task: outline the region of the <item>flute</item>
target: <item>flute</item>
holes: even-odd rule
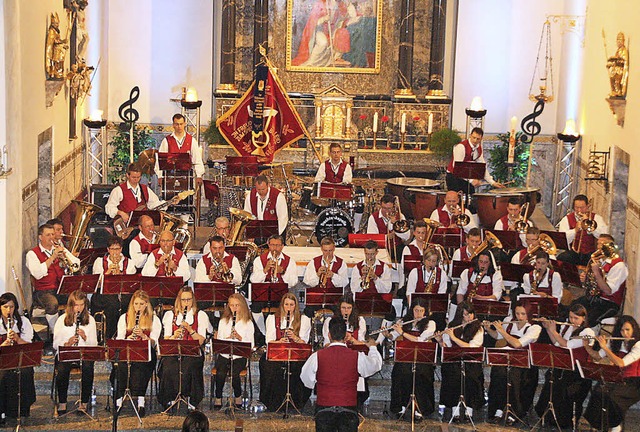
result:
[[[446,330],[455,330],[466,326],[476,321],[478,321],[478,319],[473,319],[475,320],[470,321],[467,323],[462,323],[456,326],[447,328],[445,330],[438,332],[435,333],[431,336],[425,340],[425,342],[429,341],[445,334]]]
[[[369,333],[370,336],[378,334],[388,330],[392,329],[395,324],[393,324],[393,325],[385,327],[383,327],[375,331]],[[414,323],[426,318],[428,317],[424,317],[422,318],[417,318],[409,321],[401,322],[396,323],[402,326]]]
[[[571,322],[563,322],[549,319],[542,317],[538,318],[533,318],[532,321],[543,322],[552,322],[559,325],[566,325],[574,327],[580,327],[580,325],[569,323]]]
[[[574,339],[593,340],[597,340],[597,336],[585,335],[581,336],[573,336],[569,339]],[[634,338],[614,337],[608,337],[605,335],[601,335],[604,336],[607,341],[611,340],[615,340],[630,341],[635,340]]]

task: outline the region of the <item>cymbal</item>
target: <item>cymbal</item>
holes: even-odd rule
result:
[[[156,156],[157,150],[155,149],[146,149],[139,154],[137,161],[141,168],[143,174],[147,174],[147,175],[151,176],[156,172],[154,171],[156,159],[155,154]]]
[[[294,163],[290,161],[286,161],[284,162],[276,162],[265,164],[263,164],[263,166],[270,167],[280,167],[280,166],[293,164]]]
[[[362,172],[373,171],[382,169],[382,166],[366,166],[368,167],[356,168],[352,171],[357,172]]]

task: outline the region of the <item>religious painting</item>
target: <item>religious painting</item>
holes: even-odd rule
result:
[[[287,35],[286,62],[287,70],[305,72],[380,73],[380,63],[382,0],[287,0]]]

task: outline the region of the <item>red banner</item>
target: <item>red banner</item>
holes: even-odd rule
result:
[[[265,81],[257,81],[261,85],[266,82],[265,89],[260,88],[258,93],[264,92],[263,100],[257,100],[256,93],[256,80],[236,104],[219,118],[216,123],[221,134],[240,156],[258,156],[260,162],[270,163],[278,151],[297,141],[305,135],[305,128],[298,114],[283,88],[276,75],[269,70]],[[258,120],[261,114],[262,126],[261,130],[256,131],[254,125],[254,115]]]

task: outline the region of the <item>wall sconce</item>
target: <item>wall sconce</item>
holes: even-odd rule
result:
[[[479,127],[484,130],[484,118],[487,112],[487,110],[482,107],[482,102],[480,96],[475,96],[472,101],[470,107],[465,109],[465,112],[467,116],[465,136],[468,138],[471,130],[476,127]]]
[[[585,181],[603,181],[608,182],[608,165],[610,154],[610,150],[606,151],[596,151],[595,142],[593,149],[589,154],[587,166],[587,177],[585,177]]]

